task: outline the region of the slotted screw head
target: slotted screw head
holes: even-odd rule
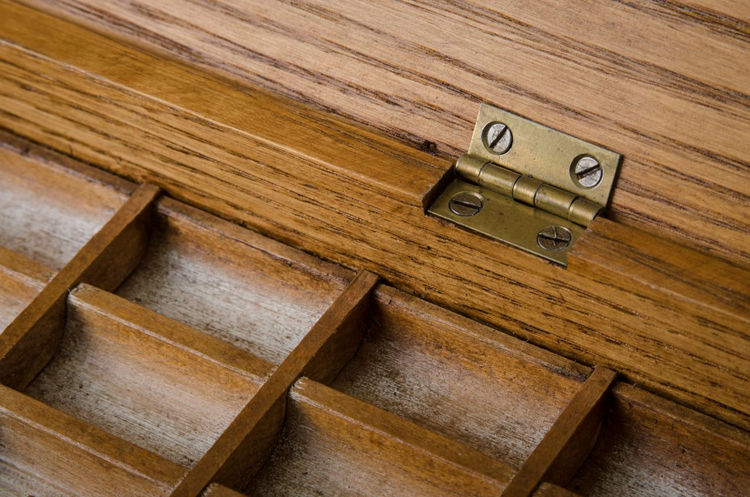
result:
[[[511,148],[512,142],[512,133],[509,127],[503,123],[495,122],[487,125],[484,130],[484,135],[485,147],[491,152],[497,154],[504,154]]]
[[[479,194],[471,192],[460,192],[452,197],[449,202],[449,209],[455,214],[459,216],[468,217],[476,215],[483,208],[483,202],[482,198]]]
[[[556,251],[564,249],[568,247],[572,240],[572,234],[568,229],[562,226],[549,226],[538,232],[537,239],[539,246],[546,250],[552,251]]]
[[[585,155],[578,158],[573,165],[573,177],[580,186],[587,188],[592,188],[596,186],[601,182],[603,173],[602,168],[598,160],[593,157]]]

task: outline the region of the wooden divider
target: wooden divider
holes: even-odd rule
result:
[[[24,310],[8,325],[0,337],[0,380],[5,384],[21,389],[37,374],[53,355],[61,336],[64,321],[65,297],[70,289],[81,281],[91,282],[104,288],[114,289],[132,270],[138,263],[147,243],[150,207],[159,192],[158,187],[143,184],[117,212],[55,276]]]
[[[197,495],[212,480],[236,485],[252,477],[274,444],[283,421],[287,393],[296,379],[303,375],[324,379],[333,376],[351,357],[359,343],[362,320],[369,305],[369,296],[378,278],[369,272],[361,272],[352,282],[253,397],[211,448],[187,475],[171,496],[191,497]]]
[[[595,444],[597,439],[604,411],[605,396],[615,377],[615,373],[604,368],[596,368],[533,452],[529,456],[503,492],[502,497],[529,497],[543,481],[565,484],[572,478]]]

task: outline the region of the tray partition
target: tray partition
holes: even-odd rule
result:
[[[284,494],[291,486],[307,493],[538,496],[671,494],[704,495],[736,494],[748,485],[750,449],[747,433],[620,382],[612,389],[612,372],[575,363],[380,283],[375,274],[338,267],[161,195],[152,185],[135,186],[17,140],[5,151],[56,173],[110,193],[89,198],[93,211],[109,212],[103,222],[68,259],[33,260],[22,245],[0,248],[0,317],[8,322],[0,337],[0,489],[45,497],[60,495],[167,495],[175,497]],[[121,195],[119,207],[107,202]]]

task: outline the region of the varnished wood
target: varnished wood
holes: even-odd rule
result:
[[[610,401],[597,445],[570,484],[568,488],[583,495],[602,497],[670,495],[698,496],[703,495],[742,495],[750,483],[750,440],[748,432],[734,428],[626,384],[616,384],[612,390]]]
[[[4,65],[1,123],[11,129],[132,178],[154,180],[173,195],[336,261],[378,272],[394,284],[580,360],[613,367],[628,378],[745,427],[749,427],[747,341],[740,321],[719,319],[707,306],[693,306],[678,313],[661,313],[673,303],[664,293],[645,290],[657,281],[623,278],[631,284],[614,287],[596,280],[596,273],[555,268],[517,250],[424,217],[422,201],[448,168],[449,162],[411,149],[350,124],[243,87],[202,74],[164,59],[153,57],[5,1],[3,35],[56,60],[49,60],[6,42],[1,49]],[[65,32],[67,36],[51,41],[46,32]],[[742,345],[729,349],[720,345],[726,338]],[[717,323],[710,337],[703,332],[706,323]]]
[[[559,357],[543,354],[519,340],[501,336],[492,330],[386,286],[380,286],[376,292],[362,344],[355,357],[345,367],[332,384],[336,389],[396,414],[518,468],[538,444],[578,390],[582,380],[591,373],[588,369]]]
[[[691,307],[697,306],[709,308],[713,316],[724,314],[727,318],[739,321],[729,326],[735,329],[750,329],[750,271],[747,267],[716,258],[655,236],[603,218],[598,218],[592,224],[583,238],[572,249],[569,258],[569,269],[584,272],[613,285],[621,278],[629,278],[656,292],[665,293],[664,300],[670,300],[674,306]]]
[[[158,186],[144,185],[138,189],[114,215],[75,255],[53,278],[44,288],[15,318],[0,335],[0,365],[2,382],[7,385],[23,388],[51,358],[60,340],[64,318],[65,296],[70,289],[81,281],[90,282],[108,289],[116,287],[135,267],[145,249],[151,204],[159,192]]]
[[[602,368],[596,368],[533,452],[527,459],[502,493],[502,497],[530,497],[543,481],[565,484],[571,479],[594,445],[598,435],[604,409],[605,396],[615,376],[615,372]]]
[[[164,496],[173,488],[184,474],[183,468],[97,428],[47,406],[22,394],[0,385],[0,424],[3,440],[0,455],[3,476],[0,483],[0,490],[16,495],[20,492],[52,492],[56,495],[113,497],[147,495]]]
[[[323,379],[335,374],[351,356],[354,351],[348,345],[340,348],[339,344],[352,344],[352,339],[348,335],[356,336],[364,313],[369,305],[369,296],[377,280],[376,276],[367,272],[361,272],[261,387],[209,450],[196,464],[171,495],[175,497],[197,495],[211,480],[236,485],[247,481],[261,465],[275,442],[276,437],[283,421],[285,396],[295,380],[303,374],[312,374]],[[321,356],[321,351],[340,352],[341,356]]]
[[[241,426],[250,434],[223,465],[219,478],[239,484],[257,474],[249,486],[273,493],[301,484],[311,491],[334,488],[355,473],[362,493],[382,494],[384,487],[378,476],[386,466],[389,476],[399,475],[395,492],[497,495],[527,452],[506,449],[504,441],[467,448],[479,439],[466,425],[441,424],[439,414],[475,420],[498,432],[476,412],[476,405],[488,405],[489,416],[496,416],[495,400],[507,401],[508,423],[520,425],[506,440],[516,439],[529,451],[549,425],[538,426],[529,406],[553,414],[590,369],[381,284],[371,299],[342,296],[329,311],[339,316],[323,320],[290,358],[284,378],[294,381],[289,370],[300,370],[327,382],[347,363],[331,385],[359,396],[359,400],[309,380],[300,380],[289,398],[281,384],[276,399],[267,395],[259,417]],[[43,421],[27,423],[14,413],[3,427],[0,460],[3,467],[0,489],[40,494],[77,484],[75,495],[106,495],[112,489],[96,490],[106,479],[98,468],[114,467],[118,493],[165,495],[177,484],[177,478],[154,476],[154,486],[144,490],[137,471],[129,470],[133,457],[161,468],[149,474],[162,475],[195,457],[210,446],[218,425],[228,422],[259,385],[273,378],[274,365],[231,344],[84,283],[71,293],[63,347],[26,390],[48,406],[21,395],[21,405],[39,406]],[[599,444],[571,482],[586,495],[661,494],[737,494],[745,485],[750,446],[747,433],[622,383],[615,387]],[[157,204],[152,233],[170,225],[193,243],[166,244],[166,252],[178,253],[184,274],[219,270],[207,253],[224,252],[230,268],[269,263],[270,284],[291,278],[313,293],[322,290],[301,274],[311,274],[330,281],[348,281],[351,273],[169,199],[161,199]],[[532,451],[554,455],[546,478],[567,480],[593,441],[599,403],[585,409],[566,409],[544,439],[558,440],[556,453],[545,442]],[[48,283],[54,271],[37,262],[6,249],[0,251],[0,273],[34,291]],[[542,484],[536,495],[573,495],[561,488]],[[393,394],[388,393],[388,383],[400,370],[406,377]],[[180,276],[181,284],[201,286],[204,280]],[[157,235],[146,251],[164,251]],[[76,461],[61,478],[59,462]],[[118,439],[86,423],[84,419],[123,437]],[[155,265],[145,256],[135,273]],[[248,274],[232,269],[238,285]],[[81,429],[90,436],[67,443]],[[369,275],[361,291],[373,288],[375,281]],[[76,415],[78,420],[51,408],[51,404]],[[186,396],[198,400],[187,405],[178,400]],[[38,452],[56,457],[28,459]],[[523,464],[540,468],[533,456]],[[155,412],[159,426],[148,426]],[[456,398],[457,391],[466,391],[468,398]],[[388,413],[361,399],[386,407]],[[231,277],[219,286],[233,286]],[[441,379],[449,389],[441,394]],[[362,347],[354,350],[363,332]],[[274,269],[273,260],[285,266]]]
[[[269,461],[247,487],[248,494],[273,496],[290,495],[311,496],[318,495],[409,496],[464,495],[497,496],[512,474],[511,468],[461,444],[437,435],[421,427],[335,391],[309,379],[301,378],[291,391],[284,431]]]
[[[29,0],[33,4],[55,13],[240,81],[252,83],[349,117],[420,147],[455,156],[466,149],[479,101],[496,104],[624,153],[625,159],[612,204],[616,219],[690,243],[712,253],[744,263],[750,262],[750,184],[747,180],[748,160],[745,138],[750,131],[748,48],[750,41],[750,16],[745,2],[679,0],[670,2],[587,0],[513,2],[508,0],[412,2],[397,0],[330,2],[319,0],[296,2],[253,0],[196,3],[183,0],[165,0],[156,5],[141,2],[98,0]]]
[[[171,317],[274,363],[280,363],[309,330],[353,277],[353,273],[333,264],[329,264],[171,199],[163,199],[158,204],[151,228],[151,235],[146,253],[139,265],[117,290],[119,295],[166,316]]]

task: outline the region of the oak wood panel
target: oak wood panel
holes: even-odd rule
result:
[[[626,384],[616,384],[612,391],[610,404],[597,445],[568,487],[582,495],[601,496],[636,496],[669,495],[696,496],[743,495],[750,484],[750,439],[747,432],[724,424]]]
[[[49,407],[27,396],[0,385],[0,491],[12,495],[110,497],[153,495],[166,496],[184,474],[184,469],[147,451],[131,445],[97,428]]]
[[[512,473],[512,469],[448,439],[437,436],[422,428],[303,377],[291,391],[284,432],[269,461],[245,490],[250,496],[318,495],[399,496],[445,496],[452,495],[497,496]]]
[[[676,305],[691,307],[700,306],[710,308],[713,314],[721,313],[744,324],[733,325],[737,329],[750,329],[750,271],[747,267],[712,257],[700,252],[689,250],[675,243],[603,218],[597,218],[589,228],[586,235],[570,250],[568,266],[571,270],[579,270],[616,285],[617,279],[630,278],[657,292],[661,292]],[[748,350],[748,344],[737,344],[738,349]]]
[[[606,394],[616,375],[612,371],[602,368],[596,368],[564,410],[509,483],[502,493],[502,497],[530,497],[543,481],[565,484],[571,479],[596,442],[602,420]]]
[[[128,0],[30,0],[32,4],[228,76],[253,83],[356,119],[414,144],[454,155],[466,149],[479,101],[488,101],[611,148],[626,155],[612,203],[614,218],[688,242],[710,252],[748,264],[750,256],[748,156],[744,140],[750,130],[748,51],[750,47],[750,26],[743,3],[580,0],[516,2],[510,1],[450,1],[357,0],[332,4],[326,0],[211,2],[176,0],[153,3]]]
[[[175,497],[197,495],[208,483],[215,481],[233,486],[237,486],[248,481],[262,465],[275,444],[284,419],[286,394],[298,377],[306,373],[316,379],[331,379],[352,356],[360,339],[362,323],[369,306],[370,296],[378,278],[367,271],[359,273],[301,341],[264,383],[209,450],[188,473],[171,495]]]
[[[495,331],[382,285],[376,293],[363,342],[357,354],[332,383],[334,388],[415,422],[515,467],[519,467],[534,449],[580,387],[580,383],[590,372],[574,363],[554,358],[548,363],[543,355],[529,346],[525,355],[520,340],[500,340]],[[573,377],[561,375],[560,370]]]
[[[306,254],[288,248],[224,221],[170,199],[159,202],[152,225],[149,246],[138,267],[117,290],[118,294],[141,305],[178,320],[263,358],[278,364],[282,361],[340,293],[354,274],[335,265],[321,262]]]
[[[748,427],[748,361],[741,348],[725,348],[724,337],[742,344],[747,333],[702,308],[674,311],[670,301],[656,299],[639,285],[613,286],[591,280],[594,275],[562,270],[516,250],[424,217],[420,204],[449,163],[389,141],[370,132],[245,87],[240,88],[163,59],[159,59],[6,1],[1,6],[10,23],[3,26],[3,35],[80,68],[76,70],[6,43],[1,47],[4,64],[0,120],[4,126],[130,177],[155,181],[177,197],[242,222],[282,240],[349,265],[376,271],[397,285],[583,361],[611,366],[635,381]],[[66,37],[52,41],[44,32],[66,32]]]

